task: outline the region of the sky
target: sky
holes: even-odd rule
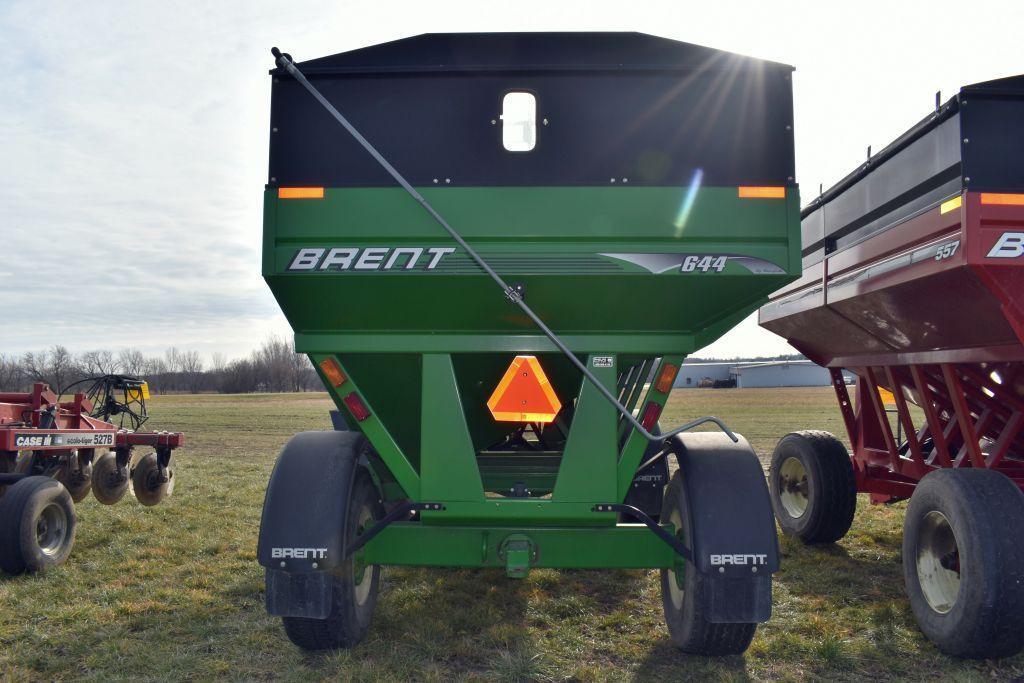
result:
[[[262,192],[266,177],[271,47],[276,44],[300,61],[426,32],[583,30],[638,31],[794,65],[796,165],[805,203],[863,161],[868,144],[878,150],[929,112],[938,89],[946,100],[962,85],[1024,72],[1024,2],[763,2],[531,2],[328,2],[79,2],[0,0],[0,158],[5,174],[0,189],[0,353],[19,353],[60,343],[75,351],[132,347],[156,354],[172,345],[233,358],[245,355],[269,335],[291,333],[259,274]],[[741,357],[793,352],[785,341],[757,327],[754,315],[697,356]]]

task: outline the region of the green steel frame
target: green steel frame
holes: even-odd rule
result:
[[[634,431],[620,448],[620,430],[615,409],[584,379],[564,450],[558,457],[557,473],[551,496],[518,498],[488,497],[481,476],[477,452],[471,440],[451,354],[422,354],[422,388],[421,443],[418,469],[392,436],[338,354],[310,354],[317,368],[329,357],[341,366],[347,378],[338,388],[322,377],[340,411],[367,436],[387,471],[374,467],[377,481],[395,480],[392,497],[418,502],[442,503],[442,511],[422,511],[420,521],[394,523],[364,546],[359,561],[369,564],[462,566],[511,566],[509,557],[502,557],[502,548],[508,537],[524,537],[535,550],[528,565],[540,567],[669,567],[675,560],[673,550],[642,524],[617,525],[615,512],[594,512],[595,505],[624,501],[648,442]],[[343,399],[355,391],[371,414],[358,422]],[[609,389],[616,389],[617,363],[593,369]],[[646,388],[641,406],[653,402],[662,407],[669,396],[651,385]],[[657,365],[658,373],[665,363],[681,364],[682,356],[665,356]]]

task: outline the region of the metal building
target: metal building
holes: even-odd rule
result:
[[[736,361],[730,362],[684,362],[679,371],[674,384],[674,388],[685,388],[712,387],[717,381],[721,386],[721,382],[730,382],[732,378],[731,372],[737,365]]]
[[[790,361],[775,361],[733,365],[730,372],[735,378],[737,388],[775,387],[828,386],[831,380],[828,370],[808,360],[794,360]]]

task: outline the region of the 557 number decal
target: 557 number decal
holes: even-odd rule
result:
[[[957,251],[960,245],[960,240],[956,240],[954,241],[939,245],[936,249],[935,260],[939,261],[951,258]]]

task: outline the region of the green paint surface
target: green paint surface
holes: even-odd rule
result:
[[[509,281],[525,286],[526,301],[551,327],[585,351],[591,336],[604,336],[606,352],[638,350],[662,337],[678,353],[690,353],[726,331],[719,321],[743,316],[756,309],[769,293],[795,277],[801,268],[793,245],[799,242],[798,196],[793,189],[787,199],[739,199],[735,188],[701,188],[684,223],[679,220],[687,188],[626,187],[480,188],[423,188],[424,197]],[[507,336],[524,337],[525,344],[537,342],[537,329],[460,250],[444,256],[434,270],[426,270],[426,254],[411,271],[399,259],[391,269],[359,269],[286,272],[300,248],[454,248],[454,242],[401,188],[327,189],[323,200],[278,200],[269,189],[265,212],[264,275],[293,327],[302,350],[322,349],[320,338],[341,336],[368,349],[379,338],[387,348],[414,348],[431,336],[443,339],[451,348],[432,347],[430,351],[454,351],[457,344],[503,345]],[[630,262],[601,254],[725,254],[755,258],[778,266],[784,272],[756,275],[732,260],[722,272],[651,272]],[[386,266],[387,252],[367,265]]]
[[[365,547],[367,563],[454,566],[507,566],[497,551],[509,534],[523,534],[538,548],[540,567],[669,567],[673,552],[644,526],[616,525],[616,514],[592,511],[596,503],[622,502],[647,444],[639,435],[620,433],[618,414],[426,213],[399,188],[327,189],[323,200],[279,200],[271,189],[265,194],[263,274],[296,334],[296,347],[315,361],[336,358],[350,379],[339,388],[327,387],[350,426],[365,433],[380,459],[370,461],[388,497],[442,503],[443,510],[423,512],[418,523],[394,523]],[[736,188],[700,188],[686,212],[687,187],[607,187],[491,188],[423,187],[423,194],[509,283],[523,285],[527,302],[610,389],[615,389],[617,372],[645,357],[676,363],[720,336],[764,302],[768,294],[799,275],[799,200],[795,188],[776,200],[739,200]],[[537,354],[563,404],[560,425],[544,427],[545,444],[495,451],[516,425],[494,421],[484,404],[515,354]],[[305,249],[341,254],[336,268],[289,271],[298,252]],[[720,268],[683,268],[680,258],[729,255]],[[370,409],[371,417],[357,422],[342,399],[355,391]],[[662,406],[668,396],[648,387],[638,394],[638,410],[652,400]],[[523,499],[491,496],[523,483],[533,494]],[[594,364],[594,355],[612,356],[612,368]],[[434,261],[428,249],[447,250]]]

